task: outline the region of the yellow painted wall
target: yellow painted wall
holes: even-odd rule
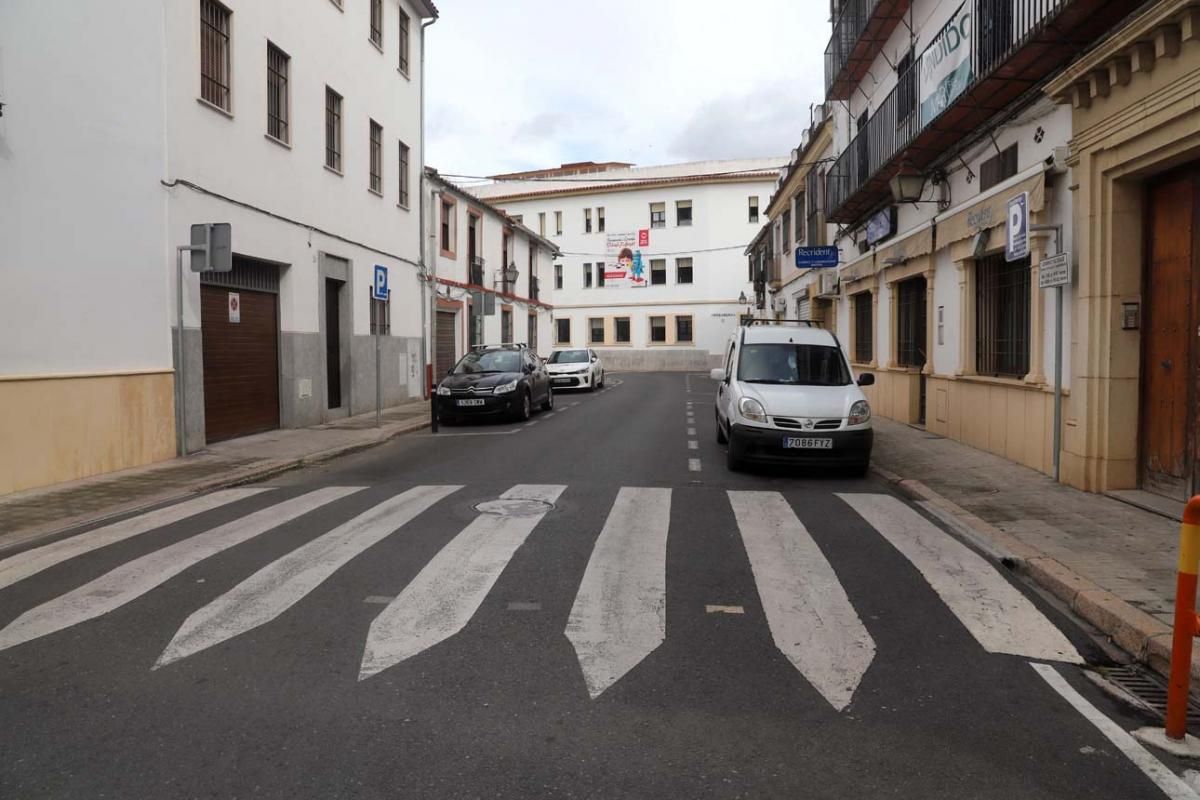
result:
[[[138,374],[19,379],[0,378],[0,494],[77,479],[101,473],[133,467],[173,457],[175,447],[173,374],[169,372]]]

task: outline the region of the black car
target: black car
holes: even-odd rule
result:
[[[499,418],[528,419],[535,404],[547,411],[553,408],[554,397],[549,376],[540,358],[523,344],[477,346],[461,358],[437,387],[437,411],[439,420],[451,423],[466,419],[494,419]]]

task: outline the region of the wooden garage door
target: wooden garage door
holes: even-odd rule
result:
[[[203,355],[206,441],[215,442],[279,427],[277,295],[269,293],[201,285],[201,312]],[[230,322],[230,294],[237,294],[240,322]]]
[[[456,348],[456,313],[439,311],[437,315],[437,359],[435,380],[446,374],[454,365],[458,359]]]

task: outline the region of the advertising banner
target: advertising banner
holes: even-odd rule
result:
[[[648,244],[648,231],[622,233],[610,233],[606,235],[606,250],[608,257],[605,267],[605,288],[643,288],[649,283],[641,250],[643,240]]]
[[[942,113],[967,87],[972,79],[971,49],[972,33],[972,19],[969,4],[963,4],[956,12],[944,29],[922,54],[920,61],[921,76],[920,93],[921,123],[925,126]]]

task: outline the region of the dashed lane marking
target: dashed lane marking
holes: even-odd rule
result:
[[[691,427],[687,428],[687,435],[691,436],[695,436],[696,434],[696,430],[694,427]]]
[[[744,607],[740,605],[728,605],[706,604],[705,609],[707,614],[719,614],[740,615],[744,614]]]
[[[689,470],[693,472],[697,472],[701,471],[701,460],[697,458],[692,458],[688,460]]]
[[[698,441],[694,440],[688,440],[688,449],[693,450],[698,450]]]

